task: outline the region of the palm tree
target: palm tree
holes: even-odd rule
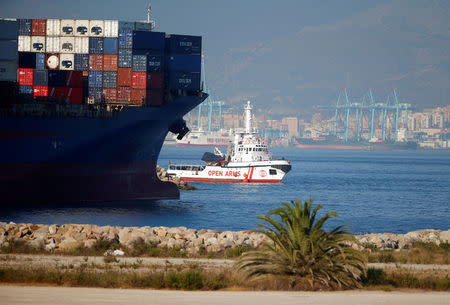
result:
[[[300,279],[306,279],[313,289],[317,283],[321,286],[346,288],[353,287],[360,287],[359,278],[365,271],[365,258],[360,251],[352,248],[350,244],[356,242],[350,230],[342,228],[346,225],[340,225],[328,232],[322,228],[325,222],[332,217],[337,217],[337,213],[332,211],[316,221],[317,212],[323,207],[319,204],[312,210],[312,198],[303,205],[300,200],[291,201],[291,203],[282,203],[282,207],[272,210],[265,216],[256,217],[265,221],[270,225],[262,224],[257,224],[262,227],[254,230],[263,234],[269,239],[261,250],[257,250],[244,253],[237,263],[237,267],[246,272],[248,277],[257,277],[267,275],[285,275]],[[281,219],[281,223],[271,217],[277,216]]]

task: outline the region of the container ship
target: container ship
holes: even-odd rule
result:
[[[0,191],[3,205],[18,203],[30,204],[148,199],[179,198],[178,188],[172,183],[160,181],[156,175],[156,164],[165,136],[170,131],[182,138],[188,131],[183,116],[203,101],[208,96],[202,92],[200,77],[202,40],[200,36],[178,35],[155,32],[151,22],[132,22],[112,20],[29,19],[0,19],[0,175]]]

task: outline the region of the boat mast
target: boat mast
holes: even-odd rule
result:
[[[245,109],[245,132],[246,134],[250,134],[251,132],[251,113],[252,107],[250,101],[247,101],[247,104],[244,109]]]

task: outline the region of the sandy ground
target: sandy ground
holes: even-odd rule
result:
[[[0,286],[0,304],[17,304],[48,305],[104,304],[106,305],[125,304],[142,305],[140,304],[163,305],[187,304],[198,305],[224,304],[229,305],[233,304],[254,305],[274,304],[278,305],[291,304],[298,304],[307,305],[312,304],[329,305],[357,305],[374,304],[379,305],[386,304],[425,305],[450,304],[450,293],[442,292],[391,292],[369,291],[321,292],[252,292],[218,291],[214,292],[206,291],[197,291],[193,292],[183,291],[155,290],[115,289],[87,288],[47,287],[12,286]]]

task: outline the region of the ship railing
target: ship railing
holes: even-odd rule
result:
[[[0,115],[3,117],[13,116],[20,117],[30,116],[35,117],[71,117],[75,118],[79,117],[94,118],[116,118],[123,108],[124,107],[111,107],[105,104],[97,105],[73,104],[62,104],[45,102],[47,103],[17,103],[4,106],[0,108]]]
[[[196,171],[202,171],[206,168],[205,167],[204,165],[192,165],[174,164],[170,164],[168,167],[169,170],[179,170]]]

